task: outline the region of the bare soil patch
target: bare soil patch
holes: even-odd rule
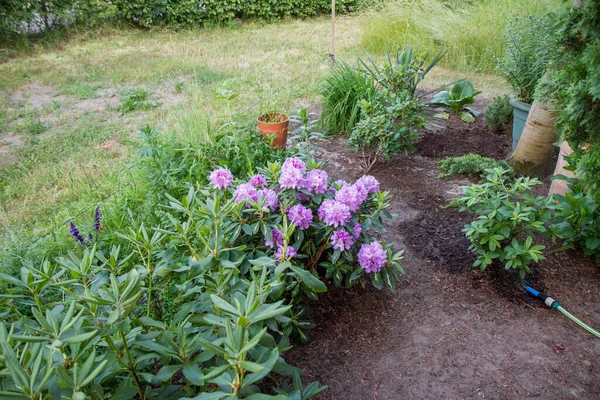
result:
[[[470,217],[450,208],[442,208],[468,180],[439,180],[435,161],[442,157],[462,155],[471,152],[503,160],[510,150],[510,137],[489,134],[481,117],[471,126],[453,117],[434,132],[423,133],[415,153],[395,156],[390,162],[378,166],[371,172],[394,197],[390,211],[397,215],[386,223],[387,232],[381,237],[406,249],[404,265],[407,272],[405,283],[394,293],[367,288],[332,288],[317,302],[310,302],[316,327],[312,330],[310,343],[298,346],[286,354],[287,361],[303,369],[307,381],[318,380],[329,388],[320,399],[450,399],[476,398],[503,399],[526,398],[561,399],[600,399],[600,341],[578,327],[561,314],[546,308],[524,294],[513,272],[494,266],[483,272],[472,269],[473,256],[467,249],[469,243],[460,230]],[[570,311],[594,327],[600,327],[600,266],[577,251],[559,252],[547,250],[547,260],[538,264],[531,279],[536,286],[560,301]],[[349,152],[342,138],[320,143],[326,149],[320,156],[326,163],[326,169],[336,179],[354,180],[360,176],[356,154]],[[547,191],[548,181],[540,192]]]

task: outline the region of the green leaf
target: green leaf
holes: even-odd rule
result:
[[[326,292],[327,288],[325,284],[313,275],[308,271],[291,264],[290,267],[295,274],[297,278],[301,281],[310,289],[314,292],[319,293]]]
[[[161,383],[172,378],[173,375],[182,368],[182,365],[166,365],[161,368],[153,379],[154,383]]]
[[[263,266],[263,267],[276,265],[275,264],[275,260],[269,257],[264,256],[257,259],[249,260],[250,263],[255,266]]]
[[[64,342],[68,344],[76,344],[84,342],[92,338],[96,335],[98,331],[94,329],[94,331],[72,336],[66,339],[64,339]]]
[[[230,304],[226,301],[219,297],[215,295],[210,295],[211,299],[213,303],[216,308],[222,311],[239,317],[240,315],[237,309]]]
[[[467,111],[463,111],[461,114],[461,120],[468,123],[472,123],[476,120],[475,119],[471,113]]]

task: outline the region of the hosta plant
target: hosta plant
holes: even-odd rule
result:
[[[449,108],[452,114],[460,114],[463,121],[470,123],[475,121],[475,119],[479,114],[479,112],[467,106],[474,103],[474,97],[482,92],[476,90],[471,82],[465,79],[463,79],[453,85],[450,91],[442,91],[436,94],[432,99],[432,103],[438,105],[442,105]]]
[[[550,218],[550,198],[534,196],[531,189],[542,182],[526,177],[520,177],[515,180],[508,171],[500,168],[486,169],[487,175],[480,184],[463,187],[463,196],[452,203],[459,206],[461,212],[467,210],[477,216],[473,222],[465,226],[464,231],[471,244],[470,249],[477,257],[474,265],[484,270],[496,260],[504,264],[505,269],[516,268],[521,278],[530,272],[530,264],[545,258],[542,253],[544,246],[536,243],[536,236],[546,232],[546,225]]]
[[[292,346],[290,337],[306,338],[305,307],[299,302],[306,297],[314,299],[327,289],[324,280],[347,285],[370,282],[377,287],[394,288],[403,271],[398,263],[403,252],[392,253],[391,246],[371,239],[370,228],[380,226],[390,200],[373,177],[365,176],[353,184],[331,181],[316,163],[293,158],[269,165],[245,182],[236,181],[230,171],[222,167],[210,173],[208,187],[191,186],[182,198],[170,197],[164,224],[151,229],[141,226],[121,235],[125,247],[99,248],[102,242],[77,244],[73,253],[53,261],[24,265],[18,276],[0,275],[9,290],[1,296],[3,322],[0,326],[0,398],[143,399],[311,399],[323,390],[316,382],[303,387],[299,370],[287,364],[280,355]],[[266,379],[278,375],[281,386],[270,389],[274,384]]]

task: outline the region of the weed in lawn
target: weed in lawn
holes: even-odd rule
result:
[[[157,103],[151,99],[147,90],[143,88],[139,87],[140,88],[133,88],[127,89],[120,99],[120,103],[117,110],[124,114],[130,112],[140,110],[149,110],[156,107]]]
[[[43,124],[39,119],[26,119],[23,124],[21,128],[21,130],[27,133],[34,135],[38,135],[44,132],[49,128]]]

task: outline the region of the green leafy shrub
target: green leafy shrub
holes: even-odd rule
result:
[[[516,268],[521,278],[531,271],[529,267],[531,263],[544,259],[542,251],[546,247],[535,243],[535,236],[546,232],[546,225],[550,219],[550,205],[551,199],[532,195],[532,188],[541,183],[539,180],[521,176],[514,181],[506,169],[497,168],[487,170],[488,174],[480,184],[463,187],[463,196],[452,203],[460,206],[460,212],[467,210],[478,217],[463,230],[471,243],[470,249],[477,257],[474,266],[484,270],[496,260],[504,263],[505,269]]]
[[[321,117],[321,123],[327,133],[341,133],[350,134],[361,117],[360,100],[373,101],[377,91],[374,79],[362,70],[351,66],[342,61],[336,63],[331,75],[325,78],[320,89],[320,93],[323,97],[323,109]]]
[[[485,112],[485,121],[490,131],[495,134],[506,134],[510,132],[512,128],[513,112],[513,108],[509,101],[509,95],[498,97],[496,97],[492,103],[488,106]]]
[[[442,91],[438,93],[433,97],[432,104],[447,106],[453,114],[460,114],[462,120],[469,123],[474,122],[475,118],[479,115],[479,112],[467,106],[474,103],[474,97],[482,92],[480,91],[476,91],[473,85],[470,81],[464,79],[454,84],[450,91]]]
[[[270,0],[255,0],[243,2],[236,0],[80,0],[56,0],[50,1],[34,0],[26,2],[11,0],[5,0],[0,15],[0,32],[9,34],[13,37],[33,32],[37,32],[56,27],[65,26],[74,22],[84,26],[93,26],[103,22],[124,22],[143,27],[164,26],[175,28],[195,27],[205,25],[227,23],[235,19],[250,19],[275,20],[288,17],[304,18],[330,12],[332,3],[328,0],[309,0],[305,1],[285,0],[274,2]],[[336,11],[342,13],[354,11],[365,7],[369,1],[361,0],[337,0]]]
[[[594,256],[596,260],[600,260],[600,209],[597,204],[587,195],[579,179],[573,178],[568,178],[568,191],[564,196],[556,194],[553,195],[554,200],[558,202],[553,207],[553,219],[550,228],[554,236],[560,238],[563,242],[563,248],[581,248],[583,252],[586,256]],[[565,178],[559,175],[556,179]]]
[[[445,179],[458,175],[466,175],[470,177],[477,177],[482,175],[486,169],[491,169],[500,168],[506,171],[507,176],[513,176],[512,168],[504,161],[492,159],[494,158],[483,157],[478,154],[471,153],[466,155],[458,157],[448,157],[438,162],[438,168],[443,172],[437,177]]]
[[[418,130],[425,126],[426,120],[420,116],[423,105],[412,95],[406,91],[394,93],[386,89],[379,91],[374,101],[362,100],[360,105],[361,109],[361,118],[354,128],[348,140],[349,144],[362,153],[364,160],[364,169],[367,173],[381,158],[387,159],[393,154],[414,149],[414,143],[418,136]]]
[[[2,397],[41,398],[98,398],[111,397],[149,399],[209,398],[270,399],[311,399],[324,389],[314,382],[302,388],[299,370],[287,364],[280,355],[291,347],[290,335],[297,333],[306,338],[304,312],[296,306],[303,297],[314,299],[327,288],[322,279],[329,278],[337,285],[369,281],[378,288],[394,288],[403,271],[398,263],[403,252],[392,253],[391,246],[371,240],[370,227],[381,228],[382,216],[388,216],[389,195],[381,191],[374,177],[364,177],[352,185],[334,185],[316,163],[290,158],[283,163],[272,163],[247,182],[235,182],[231,172],[223,168],[210,173],[210,186],[192,187],[180,199],[168,195],[167,218],[151,230],[141,226],[119,235],[133,251],[127,254],[119,247],[101,248],[72,231],[79,244],[78,250],[56,260],[23,266],[17,278],[0,272],[0,279],[10,286],[2,305],[2,318],[10,327],[0,323],[0,380]],[[274,375],[291,378],[292,387],[284,382],[273,395],[260,392],[268,389],[265,379]]]
[[[560,47],[553,53],[551,71],[548,81],[542,80],[537,95],[540,101],[549,102],[553,110],[557,113],[556,128],[562,140],[567,140],[574,152],[575,157],[573,161],[576,172],[589,194],[596,203],[600,202],[600,70],[598,66],[600,62],[600,5],[597,1],[586,1],[579,7],[572,7],[570,11],[561,21],[558,32]]]
[[[518,99],[526,103],[532,103],[536,86],[544,74],[550,60],[551,55],[556,51],[556,39],[554,23],[558,16],[551,13],[540,17],[529,16],[511,21],[503,38],[506,43],[506,54],[503,58],[496,57],[497,69],[507,80],[516,92]]]

